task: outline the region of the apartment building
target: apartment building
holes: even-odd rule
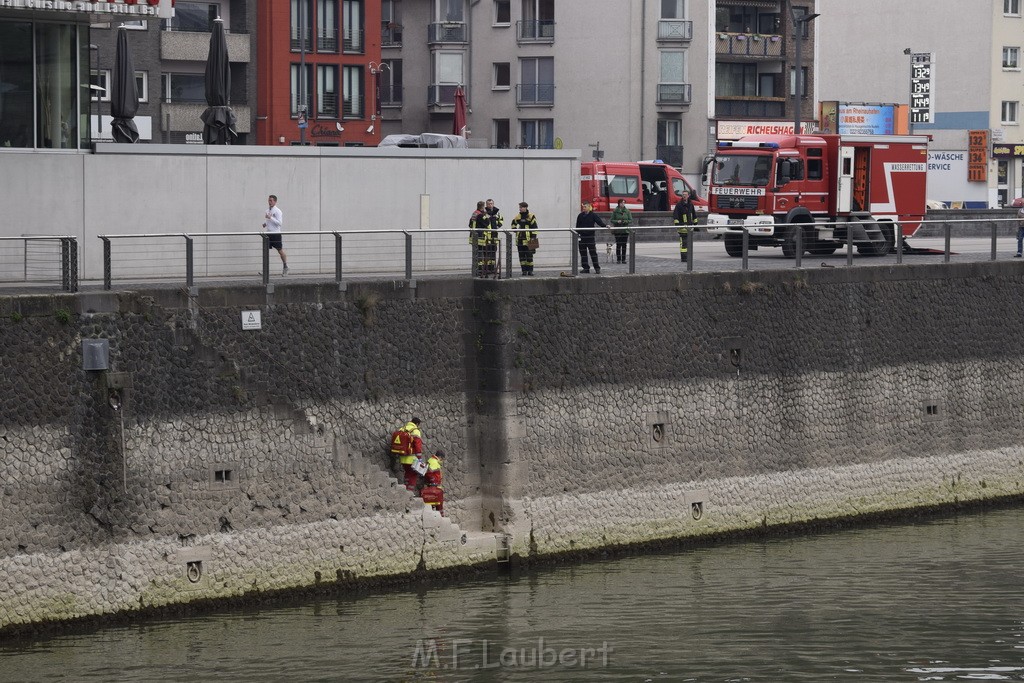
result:
[[[256,88],[255,36],[251,29],[256,25],[255,4],[244,0],[207,0],[202,2],[176,0],[173,19],[160,19],[154,14],[146,16],[93,14],[89,34],[92,95],[92,140],[110,140],[110,81],[113,69],[118,28],[122,25],[129,31],[128,42],[133,61],[140,104],[134,120],[140,132],[140,143],[201,144],[203,124],[200,118],[207,106],[205,96],[205,69],[213,23],[218,18],[224,21],[231,71],[230,105],[236,116],[237,144],[252,144]]]
[[[912,11],[888,0],[860,0],[856,3],[825,3],[816,22],[819,31],[818,90],[822,100],[910,104],[912,60],[916,54],[930,56],[929,92],[932,109],[930,121],[913,123],[913,132],[931,135],[928,185],[929,197],[964,207],[996,207],[1024,194],[1024,135],[1021,110],[1022,90],[1021,51],[1024,44],[1024,19],[1021,0],[994,0],[969,6],[950,0],[935,0]],[[971,146],[971,131],[979,131],[988,138],[987,144]],[[971,154],[982,155],[980,167]]]

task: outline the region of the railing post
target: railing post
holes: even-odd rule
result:
[[[336,283],[342,283],[343,253],[342,234],[339,232],[334,232],[335,242],[335,279]]]
[[[997,260],[997,235],[998,223],[994,221],[992,224],[991,233],[991,260],[993,261]]]
[[[694,234],[696,230],[696,226],[694,225],[687,232],[687,249],[686,268],[687,272],[693,272],[693,248]]]
[[[903,248],[904,242],[902,225],[897,223],[894,227],[894,236],[896,244],[896,264],[902,264],[903,260]]]
[[[270,248],[269,243],[269,235],[265,233],[261,233],[262,248],[262,281],[264,285],[269,285],[269,262],[270,264],[269,252]]]
[[[804,232],[801,226],[795,226],[797,230],[796,239],[795,268],[800,268],[802,264],[802,257],[804,249],[803,244],[803,240]]]
[[[405,280],[412,280],[412,236],[410,232],[406,231],[404,232],[405,238]]]
[[[504,231],[506,241],[505,256],[506,278],[512,278],[512,269],[513,265],[512,258],[512,247],[514,239],[512,231]]]
[[[947,222],[944,226],[944,240],[945,244],[944,249],[944,262],[949,264],[950,260],[951,234],[951,225]]]
[[[628,271],[631,275],[635,273],[635,261],[636,253],[635,255],[636,234],[635,230],[630,230],[629,239],[629,267]]]
[[[194,284],[194,240],[190,235],[186,234],[184,236],[186,243],[186,286],[191,289]]]
[[[852,240],[853,231],[851,228],[851,223],[847,222],[846,246],[847,256],[847,266],[852,268],[853,262],[853,238]]]
[[[103,244],[103,260],[104,282],[104,289],[109,291],[112,287],[111,256],[111,243],[109,238],[101,237]]]
[[[571,248],[570,262],[571,266],[571,275],[575,276],[578,274],[579,262],[579,234],[574,230],[570,230],[571,236],[570,242]]]
[[[63,291],[71,291],[70,286],[69,264],[70,262],[70,242],[69,238],[60,238],[61,262],[61,281]]]
[[[745,271],[748,269],[749,246],[749,233],[747,227],[743,225],[742,232],[742,252],[741,269]]]

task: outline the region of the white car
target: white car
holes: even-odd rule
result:
[[[944,209],[948,208],[944,202],[936,200],[926,200],[926,208],[930,210],[935,209]]]

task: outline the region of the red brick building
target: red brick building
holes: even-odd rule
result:
[[[375,86],[381,51],[381,0],[260,0],[258,7],[256,143],[264,145],[301,144],[336,146],[374,146],[380,141],[379,104]],[[301,128],[302,92],[305,92],[306,128]]]

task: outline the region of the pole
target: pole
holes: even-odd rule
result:
[[[802,65],[802,49],[803,37],[802,35],[804,24],[800,19],[794,18],[795,36],[794,108],[794,134],[799,135],[801,131],[801,107]]]
[[[300,0],[299,5],[299,21],[300,63],[299,86],[299,94],[300,102],[297,107],[300,121],[300,146],[305,146],[306,142],[306,130],[305,126],[301,124],[308,120],[306,113],[307,103],[308,99],[306,91],[306,66],[305,62],[306,52],[306,14],[307,0]]]

